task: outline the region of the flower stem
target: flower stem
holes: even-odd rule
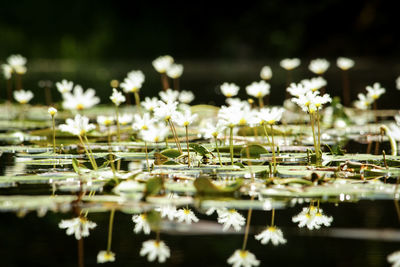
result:
[[[182,150],[178,139],[177,136],[176,131],[175,133],[175,129],[171,120],[172,119],[168,119],[167,122],[169,123],[171,131],[173,134],[177,148],[182,155]]]
[[[259,96],[261,97],[258,97],[259,103],[259,107],[260,109],[264,107],[263,97]]]
[[[272,211],[271,220],[271,226],[274,226],[275,210],[273,207]]]
[[[314,146],[316,158],[318,160],[316,160],[318,163],[319,159],[319,151],[317,145],[316,137],[315,134],[315,130],[313,114],[311,113],[309,113],[310,117],[310,119],[312,130]]]
[[[266,125],[264,122],[263,125],[264,133],[267,138],[268,144],[271,144],[271,142],[269,138],[269,136],[267,132]]]
[[[83,147],[87,156],[89,159],[93,168],[93,169],[97,169],[95,163],[93,163],[93,160],[82,138],[81,135],[78,135],[78,136]]]
[[[147,142],[145,141],[144,140],[145,146],[145,151],[146,157],[147,169],[150,174],[150,168],[148,156]]]
[[[242,250],[244,251],[246,248],[248,237],[250,225],[252,213],[252,209],[251,208],[248,210],[246,226],[245,231],[244,239],[243,241]],[[252,196],[251,199],[252,202],[254,200],[254,196]]]
[[[179,83],[179,78],[174,78],[176,79],[173,79],[174,90],[179,91],[179,86],[180,88]]]
[[[187,146],[188,162],[188,167],[190,167],[190,153],[189,146],[188,131],[188,127],[189,126],[185,125],[186,139]]]
[[[166,73],[161,73],[161,80],[162,86],[164,91],[166,91],[169,87],[168,77],[167,77]]]
[[[98,169],[97,164],[93,155],[93,153],[90,147],[88,138],[87,138],[86,134],[84,135],[85,141],[86,141],[88,145],[88,149],[92,158],[94,166],[95,171],[96,170]]]
[[[116,172],[115,167],[114,160],[111,154],[112,154],[111,141],[111,126],[109,126],[108,129],[108,148],[109,148],[108,150],[110,154],[109,158],[111,166],[112,171],[114,175],[115,178],[115,174]]]
[[[275,150],[274,139],[273,126],[272,124],[270,125],[271,129],[271,138],[272,142],[271,143],[271,147],[273,158],[273,163],[274,169],[273,173],[276,174],[276,159]]]
[[[321,138],[320,123],[320,118],[318,108],[316,111],[317,129],[318,127],[318,143],[317,141],[318,150],[321,151]]]
[[[115,209],[112,209],[110,213],[109,224],[108,240],[107,245],[107,253],[109,253],[111,251],[112,237],[113,224],[114,220]]]
[[[218,141],[217,137],[215,137],[215,141],[217,153],[220,165],[221,166],[222,166],[222,162],[221,159],[218,145]]]
[[[134,93],[136,106],[139,112],[140,113],[141,113],[140,98],[139,94],[136,90]]]
[[[53,153],[56,154],[56,143],[55,139],[56,141],[55,137],[56,139],[55,123],[55,117],[56,116],[52,115],[52,122],[53,138]]]
[[[120,130],[119,115],[119,110],[117,104],[116,107],[116,117],[117,133],[117,141],[120,142]]]
[[[231,126],[229,127],[230,131],[230,137],[229,141],[230,147],[230,151],[231,165],[235,164],[232,162],[234,162],[233,159],[233,127]]]

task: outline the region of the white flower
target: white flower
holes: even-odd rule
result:
[[[168,128],[164,125],[166,124],[159,124],[156,126],[152,125],[148,130],[144,130],[140,131],[140,135],[141,139],[147,142],[155,142],[155,143],[163,141],[166,137],[168,133]]]
[[[260,74],[261,79],[266,80],[268,80],[272,78],[272,71],[270,67],[269,66],[265,66],[261,69]]]
[[[271,125],[281,120],[282,115],[284,111],[284,108],[272,107],[274,108],[262,108],[257,114],[258,118],[259,116],[260,124],[262,124],[266,123]]]
[[[71,92],[73,88],[73,83],[72,81],[68,81],[64,79],[60,82],[57,82],[56,85],[57,88],[60,93],[63,94],[69,92]]]
[[[302,110],[306,112],[310,112],[315,111],[316,108],[312,106],[318,94],[318,91],[312,92],[313,91],[308,91],[306,94],[302,95],[301,95],[297,98],[292,98],[291,100],[299,106]]]
[[[322,74],[329,68],[330,64],[326,59],[322,59],[318,58],[318,59],[311,60],[310,64],[309,65],[309,70],[316,74],[320,75]]]
[[[327,85],[327,84],[326,80],[322,77],[314,77],[316,78],[309,79],[305,79],[301,81],[301,85],[302,83],[306,89],[307,88],[309,90],[313,91],[313,92],[318,90]]]
[[[132,93],[139,92],[140,88],[142,87],[143,81],[140,77],[141,76],[134,76],[131,78],[125,78],[123,82],[120,85],[120,86],[126,94],[127,93]]]
[[[223,231],[227,231],[230,227],[233,227],[235,231],[240,231],[241,227],[245,225],[245,218],[239,213],[234,209],[226,209],[218,212],[218,223],[223,224]]]
[[[155,68],[157,72],[161,73],[165,73],[170,67],[173,64],[174,60],[171,56],[167,55],[163,56],[161,56],[155,59],[152,63],[153,67]]]
[[[305,86],[301,83],[297,84],[295,83],[291,83],[287,90],[292,96],[297,97],[298,97],[305,94],[310,90],[311,89]]]
[[[246,91],[248,95],[258,98],[261,98],[270,93],[270,85],[263,80],[259,81],[261,82],[254,82],[246,87]]]
[[[285,69],[288,70],[292,70],[299,66],[301,62],[300,59],[296,58],[291,58],[293,59],[287,58],[280,61],[280,66]]]
[[[399,91],[400,89],[400,75],[396,80],[396,87]]]
[[[59,126],[60,130],[64,132],[68,132],[74,135],[84,135],[88,132],[96,128],[95,124],[90,124],[89,122],[89,118],[88,118],[79,114],[77,114],[74,119],[70,119],[70,118],[66,120],[66,124],[62,124]]]
[[[252,113],[248,107],[242,108],[239,106],[229,106],[231,107],[222,106],[220,110],[219,109],[218,118],[219,118],[222,125],[227,127],[242,126],[247,125],[252,117]]]
[[[165,102],[165,103],[169,103],[177,101],[177,100],[179,96],[179,91],[176,91],[169,88],[165,91],[163,91],[159,92],[159,93],[161,100]]]
[[[141,84],[144,83],[145,79],[145,77],[144,73],[140,70],[134,70],[130,71],[127,75],[127,78],[131,80],[135,81]]]
[[[50,116],[55,116],[56,112],[57,114],[57,109],[53,107],[49,107],[48,110],[48,114],[49,112]]]
[[[234,267],[242,267],[240,266],[246,267],[259,266],[260,262],[261,261],[257,260],[254,254],[247,250],[239,250],[238,248],[230,258],[228,258],[227,263],[232,265]]]
[[[198,222],[199,220],[191,210],[186,208],[181,208],[183,209],[178,209],[175,215],[175,216],[177,219],[177,221],[181,223],[184,222],[187,224],[191,224],[193,222]]]
[[[386,92],[385,88],[381,87],[380,83],[376,82],[372,85],[374,86],[367,86],[366,88],[367,92],[367,96],[374,100],[378,99],[380,96]]]
[[[71,235],[74,234],[76,239],[79,240],[83,237],[85,237],[89,236],[89,230],[94,228],[98,225],[97,224],[88,220],[84,217],[79,217],[67,220],[62,220],[59,224],[59,228],[63,229],[67,229],[66,231],[67,235]]]
[[[276,246],[280,244],[284,244],[288,241],[283,237],[283,234],[281,230],[275,226],[269,226],[263,231],[254,237],[258,240],[263,244],[268,244],[268,243],[270,240],[272,244]]]
[[[99,125],[108,126],[112,125],[114,123],[115,117],[113,116],[106,116],[101,115],[97,116],[97,122]]]
[[[176,217],[176,213],[177,211],[176,206],[175,206],[168,204],[167,205],[163,205],[155,209],[158,213],[159,211],[160,213],[161,218],[168,218],[168,220],[172,221]]]
[[[133,118],[133,115],[132,114],[124,113],[120,115],[118,119],[120,124],[122,125],[126,125],[131,122],[132,122]]]
[[[7,58],[7,62],[10,67],[12,67],[15,72],[19,74],[23,74],[26,72],[26,68],[25,65],[27,61],[26,58],[20,55],[11,55]]]
[[[222,124],[218,123],[216,125],[210,124],[212,123],[207,123],[206,127],[201,130],[202,134],[203,132],[203,137],[208,139],[209,138],[213,138],[211,137],[217,138],[221,136],[221,134],[225,127]]]
[[[323,95],[324,96],[317,95],[312,101],[312,103],[318,110],[322,108],[322,104],[323,105],[327,103],[330,103],[332,100],[328,93]]]
[[[358,96],[358,100],[354,102],[355,107],[363,110],[368,109],[374,100],[372,99],[370,95],[365,95],[361,93],[359,93]]]
[[[135,215],[132,217],[132,221],[135,223],[134,232],[137,233],[138,233],[142,231],[147,235],[150,234],[151,230],[150,225],[147,220],[147,215],[145,214],[141,214],[139,215]]]
[[[250,109],[251,107],[251,106],[248,101],[242,100],[238,98],[228,98],[227,97],[226,102],[229,106],[235,106],[241,109]]]
[[[328,216],[324,215],[322,209],[319,209],[315,215],[314,221],[315,219],[315,224],[323,226],[322,225],[329,227],[331,224],[333,220],[333,218]]]
[[[136,130],[148,130],[154,122],[154,119],[151,118],[149,113],[145,113],[142,118],[140,115],[136,114],[134,116],[134,122],[132,126],[133,129]]]
[[[1,66],[4,78],[7,80],[9,80],[12,76],[12,74],[13,70],[11,66],[6,64],[2,64]]]
[[[29,102],[33,97],[34,96],[32,92],[32,91],[27,90],[27,91],[21,89],[21,90],[14,91],[13,93],[15,100],[21,104],[25,104]]]
[[[147,255],[147,260],[151,262],[156,260],[158,257],[158,263],[162,263],[166,261],[166,259],[170,257],[170,250],[166,244],[162,241],[153,240],[149,240],[144,242],[140,251],[140,255],[143,256]]]
[[[396,251],[392,253],[387,256],[387,260],[391,265],[392,263],[392,267],[400,267],[400,251]]]
[[[194,94],[190,91],[188,91],[182,90],[179,95],[179,99],[178,97],[179,102],[183,103],[188,104],[193,101],[195,97],[194,98]]]
[[[193,121],[199,116],[196,114],[192,114],[190,110],[188,110],[190,109],[186,110],[182,113],[183,112],[176,112],[172,118],[172,120],[178,124],[179,126],[184,127],[188,126],[193,123]]]
[[[308,230],[319,229],[322,225],[326,226],[330,226],[330,225],[334,218],[324,215],[322,209],[317,209],[316,207],[312,206],[310,207],[304,207],[302,211],[297,215],[292,218],[293,223],[298,223],[298,227],[302,227],[307,226]]]
[[[146,97],[144,101],[141,102],[141,104],[147,111],[152,112],[158,105],[158,99],[156,97],[150,98],[151,97]]]
[[[227,97],[232,97],[237,95],[240,87],[233,83],[228,83],[226,82],[222,84],[220,88],[221,88],[221,92]]]
[[[124,95],[115,88],[113,88],[113,92],[111,96],[110,95],[110,100],[117,106],[118,106],[122,103],[126,101],[126,99]]]
[[[87,109],[92,107],[100,102],[99,98],[95,96],[95,90],[90,88],[88,89],[84,92],[82,87],[80,85],[76,85],[73,90],[73,95],[69,92],[67,92],[62,95],[64,99],[63,104],[64,109],[75,110],[80,110]]]
[[[347,70],[353,67],[355,63],[354,62],[352,59],[347,58],[343,57],[339,57],[336,62],[338,67],[343,70]]]
[[[97,256],[97,263],[114,262],[115,260],[115,253],[114,253],[110,251],[100,251]]]
[[[154,108],[154,115],[157,119],[164,120],[169,120],[176,112],[178,102],[171,102],[165,103],[162,101],[158,101],[158,103],[157,107]]]
[[[173,79],[177,79],[178,78],[182,75],[184,67],[180,64],[172,64],[167,70],[166,72],[169,77]]]

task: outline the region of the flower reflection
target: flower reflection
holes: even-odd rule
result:
[[[259,234],[254,237],[262,243],[260,244],[267,244],[271,241],[272,244],[276,246],[280,244],[284,244],[288,241],[283,237],[283,232],[278,228],[275,226],[269,226],[263,231]]]
[[[66,232],[67,235],[71,235],[74,234],[76,239],[79,240],[83,237],[85,237],[89,236],[89,230],[94,228],[98,225],[95,223],[90,221],[85,217],[79,217],[67,220],[62,220],[59,224],[59,228],[63,229],[67,229]]]
[[[151,229],[150,226],[150,225],[147,220],[147,215],[145,214],[142,214],[138,215],[134,215],[132,218],[132,220],[135,224],[134,231],[135,233],[139,233],[143,230],[144,234],[150,234]]]
[[[146,256],[147,254],[147,260],[151,262],[156,260],[158,257],[158,263],[162,263],[166,261],[166,259],[170,257],[170,250],[168,246],[162,241],[156,240],[149,240],[144,242],[143,241],[142,249],[141,247],[140,254],[142,256]]]
[[[327,216],[323,214],[323,210],[319,208],[312,205],[309,206],[311,207],[304,207],[302,211],[297,215],[292,218],[293,223],[298,223],[299,228],[306,226],[309,230],[318,229],[322,226],[324,226],[328,227],[332,224],[333,218],[329,216]]]
[[[229,258],[228,257],[227,263],[232,265],[234,267],[238,267],[242,266],[245,267],[258,266],[260,263],[260,261],[256,259],[255,255],[249,251],[247,250],[236,250],[233,255]]]
[[[97,256],[97,263],[114,262],[115,260],[115,253],[114,253],[110,251],[100,251]]]
[[[240,231],[241,229],[245,224],[245,218],[239,213],[234,209],[225,209],[223,210],[217,210],[218,216],[218,223],[223,224],[223,231],[227,231],[231,226],[235,231]]]
[[[387,259],[390,264],[392,264],[392,267],[400,267],[400,251],[396,251],[392,253],[387,256]]]

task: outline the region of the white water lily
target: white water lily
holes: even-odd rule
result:
[[[300,97],[298,96],[305,95],[311,89],[305,86],[301,83],[297,84],[295,83],[291,83],[287,90],[291,95],[295,97]]]
[[[248,101],[242,100],[239,98],[228,98],[227,97],[226,102],[229,106],[235,106],[240,109],[250,109],[251,107],[251,106]]]
[[[134,231],[136,233],[140,233],[142,230],[143,232],[143,233],[147,235],[150,234],[151,230],[150,225],[147,220],[147,215],[145,214],[141,214],[137,215],[132,216],[132,220],[135,224]]]
[[[177,78],[181,77],[182,74],[184,69],[183,65],[179,64],[171,64],[167,70],[166,72],[168,76],[169,77],[173,79],[177,79]]]
[[[141,103],[141,104],[147,111],[151,112],[158,106],[158,102],[159,100],[155,97],[149,98],[151,97],[146,97]]]
[[[226,209],[218,211],[218,223],[223,224],[223,231],[227,231],[231,226],[235,231],[240,231],[243,226],[245,225],[245,221],[246,221],[244,217],[234,209]]]
[[[163,91],[159,92],[159,93],[161,100],[165,102],[166,103],[171,103],[177,101],[179,96],[179,91],[176,91],[169,88],[165,91]]]
[[[127,78],[138,83],[143,84],[145,80],[145,76],[143,72],[140,70],[132,70],[127,74]]]
[[[115,260],[115,253],[114,253],[110,251],[100,251],[97,256],[97,263],[114,262]]]
[[[57,109],[53,107],[49,107],[48,110],[49,115],[51,116],[55,116],[56,112],[57,114]]]
[[[215,125],[210,123],[206,123],[208,124],[200,131],[203,133],[203,137],[207,139],[210,138],[220,138],[222,135],[222,133],[225,128],[224,126],[219,123],[218,123]]]
[[[125,96],[115,88],[113,88],[113,92],[111,96],[110,95],[110,100],[117,106],[121,105],[120,104],[125,102],[126,100]]]
[[[34,95],[33,95],[32,91],[26,90],[26,91],[22,89],[20,90],[14,91],[13,94],[16,101],[21,104],[26,104],[32,99]]]
[[[179,102],[168,102],[166,103],[162,101],[158,101],[158,103],[157,107],[154,108],[154,117],[160,120],[164,120],[166,121],[172,118],[177,111],[176,111],[178,103]]]
[[[269,95],[270,91],[270,85],[263,80],[259,81],[261,82],[254,82],[246,87],[246,93],[251,96],[258,98],[264,97],[265,95]]]
[[[353,67],[355,63],[354,64],[354,60],[348,58],[342,57],[340,57],[338,58],[336,63],[339,68],[345,71],[346,70],[347,70]]]
[[[386,92],[385,88],[384,88],[379,84],[381,83],[376,82],[372,85],[374,86],[367,86],[366,88],[367,92],[367,96],[372,99],[375,100],[376,100],[381,97],[380,96]]]
[[[80,110],[87,109],[92,107],[100,102],[100,99],[96,96],[94,95],[96,94],[95,90],[90,88],[88,89],[84,92],[82,87],[80,85],[76,85],[73,90],[73,93],[67,92],[62,95],[64,100],[62,104],[64,109],[75,110]]]
[[[167,55],[163,56],[161,56],[153,60],[152,64],[156,71],[160,73],[165,73],[170,67],[174,62],[174,60],[171,56]]]
[[[280,66],[285,69],[288,70],[292,70],[296,68],[300,65],[301,62],[300,59],[296,58],[286,58],[280,61]]]
[[[314,102],[317,95],[318,95],[318,91],[312,92],[313,91],[308,91],[306,94],[302,95],[300,95],[296,98],[291,98],[292,102],[296,103],[303,111],[308,112],[311,110],[315,111],[315,106],[314,109],[310,109],[310,108]]]
[[[261,69],[260,74],[261,79],[266,80],[268,80],[272,78],[272,71],[270,67],[269,66],[265,66]]]
[[[155,209],[156,211],[160,212],[161,219],[162,218],[166,218],[171,221],[173,221],[176,216],[177,209],[176,206],[168,204],[167,205],[163,205]]]
[[[179,99],[179,102],[186,104],[188,104],[193,101],[195,97],[193,93],[191,91],[187,91],[183,90],[179,93],[178,101]]]
[[[132,122],[133,118],[133,115],[128,113],[124,113],[119,116],[119,123],[124,126]]]
[[[242,267],[240,266],[246,267],[259,266],[260,262],[261,261],[257,260],[254,254],[247,250],[239,250],[239,249],[235,251],[232,256],[228,258],[227,263],[232,265],[234,267]]]
[[[320,75],[324,73],[329,68],[330,64],[326,59],[316,58],[318,59],[311,60],[310,64],[309,65],[309,70],[316,74]]]
[[[175,215],[175,216],[177,219],[177,221],[181,223],[184,222],[187,224],[191,224],[193,222],[198,222],[199,220],[191,210],[187,208],[181,208],[183,209],[178,209]]]
[[[142,249],[141,247],[140,254],[142,256],[146,256],[147,254],[147,260],[151,262],[156,260],[157,259],[159,263],[162,263],[166,261],[166,259],[170,257],[170,250],[166,244],[162,241],[154,240],[149,240],[144,242],[143,241]]]
[[[357,99],[354,103],[354,106],[359,109],[363,109],[362,110],[368,109],[373,102],[374,100],[368,95],[364,95],[366,94],[359,93],[358,96],[358,101]]]
[[[400,251],[396,251],[392,253],[387,256],[387,260],[392,266],[393,267],[400,267]]]
[[[257,116],[259,119],[259,124],[265,124],[263,123],[270,124],[274,124],[279,121],[281,120],[283,112],[284,112],[284,108],[272,107],[274,108],[262,108],[258,113],[257,111]]]
[[[280,229],[275,226],[269,226],[263,231],[254,237],[261,242],[261,244],[267,244],[270,242],[275,246],[279,245],[280,244],[285,244],[287,241],[283,236],[281,229]]]
[[[25,74],[27,69],[26,68],[27,59],[21,55],[17,54],[18,55],[10,55],[7,59],[7,64],[18,74]]]
[[[168,134],[169,129],[165,126],[166,125],[161,123],[156,125],[152,125],[146,130],[141,130],[140,133],[140,138],[145,141],[148,142],[152,142],[156,143],[159,142],[164,141],[166,137]]]
[[[298,227],[302,227],[306,226],[309,230],[318,229],[323,225],[324,226],[330,226],[330,225],[334,218],[324,215],[322,209],[319,209],[313,206],[309,207],[304,207],[302,211],[297,215],[292,218],[293,223],[298,223]]]
[[[173,115],[172,120],[179,125],[179,126],[184,127],[188,126],[194,122],[198,116],[197,114],[192,114],[190,110],[191,109],[189,109],[182,112],[177,112]]]
[[[6,80],[9,80],[12,76],[13,70],[11,66],[7,64],[2,64],[1,66],[3,75]]]
[[[311,79],[305,79],[301,81],[301,85],[302,83],[304,87],[308,89],[306,90],[316,91],[322,88],[327,85],[327,81],[322,77],[315,77]]]
[[[125,78],[123,82],[120,85],[120,86],[126,94],[127,93],[137,93],[141,89],[143,82],[144,81],[140,78]]]
[[[73,87],[73,82],[65,79],[64,78],[61,82],[57,82],[56,85],[58,91],[62,94],[67,93],[72,91]]]
[[[89,230],[94,228],[98,225],[95,223],[90,221],[85,217],[77,217],[72,219],[66,220],[62,220],[59,224],[59,228],[64,229],[66,229],[66,234],[68,235],[72,235],[74,234],[76,239],[79,240],[83,237],[85,237],[89,236]]]
[[[154,122],[154,121],[153,117],[152,119],[149,113],[144,113],[143,117],[138,114],[135,114],[134,117],[134,122],[132,126],[133,129],[136,130],[147,130],[151,127]]]
[[[103,126],[107,126],[107,127],[113,124],[115,120],[115,117],[113,116],[106,116],[101,115],[97,116],[97,122],[98,124]]]
[[[250,109],[249,107],[242,108],[241,106],[229,106],[231,107],[222,106],[219,111],[218,113],[218,117],[220,120],[221,125],[228,127],[241,126],[247,125],[253,116],[253,114]]]
[[[89,118],[82,116],[79,114],[77,114],[74,119],[70,119],[70,118],[66,120],[66,124],[63,124],[59,125],[60,130],[64,132],[68,132],[74,135],[81,136],[85,135],[88,132],[96,128],[97,127],[93,124],[89,123]]]
[[[228,97],[232,97],[237,95],[240,87],[233,83],[228,83],[226,82],[222,84],[220,88],[224,96]]]

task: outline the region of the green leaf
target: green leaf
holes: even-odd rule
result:
[[[240,156],[243,158],[259,158],[261,154],[265,154],[268,153],[268,150],[264,147],[262,145],[256,144],[252,144],[242,148],[242,149],[240,152]]]
[[[72,161],[72,165],[75,172],[79,174],[79,163],[77,159],[75,158],[73,158]]]
[[[214,184],[210,178],[204,177],[199,177],[194,181],[194,185],[199,195],[229,195],[239,190],[243,183],[243,179],[237,179],[236,182],[231,184],[224,187],[221,187]]]
[[[212,154],[207,148],[202,145],[196,144],[189,144],[190,149],[191,148],[197,153],[202,156],[206,156]]]
[[[152,178],[151,178],[146,182],[145,195],[146,197],[152,195],[156,195],[163,187],[163,180],[161,177],[157,176]]]
[[[162,151],[159,153],[169,158],[176,158],[180,156],[182,154],[178,151],[180,150],[174,149],[166,149]]]

